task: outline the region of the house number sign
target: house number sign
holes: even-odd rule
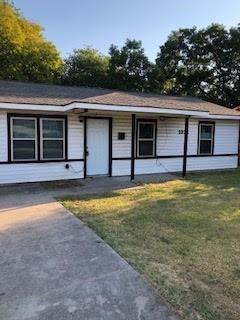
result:
[[[183,129],[179,129],[178,132],[178,134],[185,134],[185,130]]]

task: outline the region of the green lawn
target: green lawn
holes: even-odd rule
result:
[[[92,228],[136,269],[145,276],[160,293],[179,313],[182,319],[240,320],[240,170],[232,170],[223,172],[191,174],[185,181],[180,179],[162,184],[148,184],[137,190],[128,190],[90,196],[62,200],[63,205],[83,220]]]

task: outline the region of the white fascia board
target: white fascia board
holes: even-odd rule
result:
[[[116,111],[136,113],[146,113],[165,114],[193,116],[203,116],[208,115],[208,112],[195,111],[189,110],[184,110],[164,108],[142,107],[126,106],[108,105],[100,104],[96,104],[82,103],[74,102],[65,106],[47,105],[24,104],[8,103],[0,103],[0,109],[8,109],[34,111],[64,112],[70,111],[74,109],[78,109],[82,110],[87,109],[93,110],[110,111]]]
[[[164,108],[148,107],[143,107],[123,106],[109,105],[80,103],[74,102],[76,103],[71,104],[71,108],[89,109],[93,110],[112,111],[118,111],[136,113],[151,113],[167,115],[169,114],[174,115],[181,115],[188,116],[205,118],[214,119],[223,119],[236,120],[240,120],[240,113],[239,116],[223,115],[212,115],[208,113],[210,112],[204,111],[185,110],[175,109]]]
[[[217,115],[209,114],[206,116],[202,116],[199,118],[210,119],[215,120],[213,119],[220,120],[236,120],[236,121],[240,120],[240,114],[239,116],[229,115]],[[194,118],[196,118],[195,116]]]
[[[208,112],[202,111],[183,110],[177,109],[162,108],[150,107],[146,107],[124,106],[111,105],[97,104],[93,104],[83,103],[73,102],[75,103],[71,104],[71,108],[89,109],[93,110],[110,111],[119,111],[123,112],[140,113],[148,113],[163,114],[184,115],[189,116],[187,115],[194,116],[203,116],[208,115]]]
[[[168,115],[172,115],[187,116],[204,118],[215,119],[219,119],[240,120],[240,116],[216,115],[211,115],[205,111],[184,110],[176,109],[163,108],[145,107],[123,106],[112,105],[96,104],[74,102],[65,106],[47,105],[26,104],[6,103],[0,103],[0,109],[28,111],[36,111],[59,112],[63,113],[66,112],[71,111],[74,109],[84,110],[85,109],[93,110],[110,111],[116,111],[136,113],[143,113]]]
[[[64,108],[63,106],[49,105],[43,105],[29,104],[7,103],[0,103],[0,109],[3,109],[12,110],[12,109],[16,110],[39,111],[49,111],[64,112]]]

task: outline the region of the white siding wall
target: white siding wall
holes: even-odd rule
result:
[[[238,151],[238,137],[239,127],[238,122],[230,121],[218,121],[217,123],[216,121],[215,134],[215,141],[214,154],[230,154],[237,153]]]
[[[157,155],[162,156],[183,155],[184,134],[179,134],[179,130],[184,130],[185,123],[183,118],[165,118],[157,121]],[[236,154],[238,151],[238,139],[239,121],[215,120],[215,137],[214,154]],[[122,116],[121,118],[114,118],[113,127],[113,157],[131,157],[131,118]],[[135,159],[135,174],[142,174],[168,172],[178,172],[182,171],[183,158],[171,158],[167,159],[163,158],[155,159]],[[225,156],[221,157],[196,157],[188,158],[187,163],[187,170],[199,170],[216,169],[233,168],[237,167],[237,156]],[[197,155],[198,141],[198,127],[199,119],[190,119],[189,124],[188,151],[188,155]],[[130,174],[131,160],[113,160],[113,175],[123,175]],[[117,140],[117,132],[126,132],[126,140],[121,141]]]
[[[45,181],[69,179],[83,178],[83,161],[72,161],[68,162],[57,162],[36,163],[14,164],[0,164],[0,184],[23,182],[28,182]],[[69,159],[83,159],[83,124],[79,122],[78,115],[68,115],[68,155]],[[8,160],[7,143],[7,112],[0,112],[0,161],[4,162]],[[66,170],[65,165],[68,163],[70,168]]]
[[[238,143],[239,121],[231,121],[215,120],[215,137],[214,150],[214,154],[233,154],[238,152]],[[198,140],[198,124],[199,120],[195,119],[191,119],[189,125],[188,153],[189,154],[197,154]]]
[[[168,159],[153,159],[141,160],[139,159],[135,160],[135,174],[148,174],[154,173],[177,172],[182,172],[183,158],[170,158]],[[190,171],[206,170],[217,169],[224,169],[237,168],[238,160],[237,156],[221,156],[213,157],[195,157],[187,159],[187,170]]]
[[[7,183],[54,180],[83,178],[83,161],[76,161],[79,159],[83,159],[83,123],[79,122],[78,115],[68,114],[68,153],[69,159],[77,159],[75,161],[67,162],[62,162],[18,164],[0,164],[0,183]],[[126,160],[113,160],[112,167],[112,176],[130,175],[131,161],[131,115],[121,115],[113,117],[113,158],[129,158]],[[157,142],[157,156],[183,155],[183,151],[184,135],[178,132],[184,128],[184,119],[170,118],[166,118],[163,120],[158,119]],[[215,143],[214,150],[215,154],[235,154],[238,150],[238,135],[239,125],[238,121],[229,121],[215,120]],[[138,159],[135,160],[135,174],[145,174],[167,172],[178,172],[182,170],[183,158]],[[187,161],[187,170],[199,170],[216,169],[233,168],[237,167],[237,156],[214,156],[212,157],[190,157]],[[0,162],[5,162],[8,160],[7,139],[7,112],[0,111]],[[197,155],[198,135],[198,119],[190,119],[189,128],[188,155]],[[118,132],[125,132],[125,140],[118,140]],[[70,169],[65,168],[66,163],[70,163]]]
[[[122,115],[120,116],[114,116],[112,120],[112,134],[113,132],[112,141],[112,154],[113,158],[131,158],[131,128],[132,124],[131,115]],[[117,176],[130,175],[131,160],[113,160],[112,165],[112,175]],[[125,140],[118,140],[118,132],[125,132]]]
[[[170,155],[183,155],[183,150],[184,136],[183,134],[179,134],[179,130],[183,130],[185,126],[185,124],[184,119],[180,118],[166,118],[163,120],[158,120],[157,127],[158,125],[157,144],[157,155],[161,156]]]
[[[191,155],[196,155],[198,151],[198,126],[199,120],[195,119],[190,119],[189,124],[189,128],[188,145],[188,154]]]
[[[0,112],[0,162],[7,161],[8,159],[8,147],[7,134],[8,136],[7,129],[7,112],[1,111]]]
[[[213,156],[211,157],[204,157],[188,158],[187,161],[187,170],[189,171],[206,170],[217,169],[221,169],[236,168],[238,164],[238,157],[236,156],[219,156],[215,157]]]
[[[83,177],[83,162],[50,162],[46,163],[40,163],[18,164],[6,164],[0,165],[0,180],[1,184],[21,182],[25,182],[48,181],[55,180],[74,179]],[[69,163],[70,167],[69,169],[65,169],[65,163]]]
[[[79,117],[76,115],[69,115],[68,118],[68,158],[71,159],[82,159],[83,157],[83,131],[84,126],[83,122],[79,122]]]
[[[112,165],[112,174],[113,176],[117,176],[130,175],[131,169],[130,171],[131,165],[131,161],[129,160],[113,160]]]
[[[157,151],[157,155],[161,156],[168,155],[183,155],[183,151],[184,135],[178,133],[179,130],[184,129],[184,119],[168,118],[162,121],[158,119],[158,130]],[[214,154],[233,154],[238,152],[238,137],[239,125],[238,121],[231,121],[215,120],[215,135]],[[189,124],[188,151],[188,155],[196,155],[198,146],[198,127],[199,119],[190,119]]]
[[[177,172],[182,170],[182,165],[183,161],[182,158],[170,158],[168,159],[145,159],[147,160],[141,159],[136,159],[135,162],[135,173],[138,174],[162,173],[165,172]]]
[[[128,116],[123,116],[113,117],[112,122],[112,132],[113,136],[112,140],[113,146],[112,154],[113,158],[126,157],[131,157],[131,128],[132,124],[130,114],[129,116],[127,115]],[[118,140],[118,132],[124,132],[125,134],[125,139],[123,140]]]

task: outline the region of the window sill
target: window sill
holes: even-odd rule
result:
[[[138,156],[134,158],[136,159],[156,159],[156,156],[154,155],[152,156]]]
[[[50,160],[51,159],[47,160],[23,160],[15,161],[17,160],[8,161],[9,164],[26,164],[30,163],[28,164],[35,163],[40,163],[57,162],[62,162],[71,161],[73,160],[63,159],[54,159]],[[78,161],[79,161],[79,159],[75,160]]]

